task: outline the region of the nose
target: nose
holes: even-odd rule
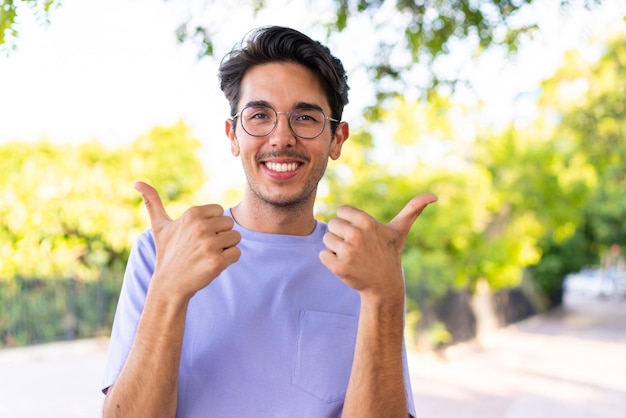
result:
[[[276,125],[273,131],[271,132],[269,140],[272,146],[278,148],[289,147],[294,146],[296,142],[296,138],[289,124],[289,112],[277,112],[277,118]],[[282,119],[281,116],[286,116]]]

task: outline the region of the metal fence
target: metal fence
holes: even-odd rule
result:
[[[0,281],[0,347],[11,347],[57,341],[108,335],[112,322],[122,280],[122,276],[112,275],[104,272],[98,281],[83,282],[73,279],[37,279],[16,277],[8,281]]]

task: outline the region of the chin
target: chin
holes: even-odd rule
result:
[[[314,200],[314,194],[308,193],[293,196],[281,194],[276,195],[264,194],[255,192],[255,195],[264,203],[268,205],[272,206],[276,208],[291,208],[300,207],[308,204],[313,197]]]

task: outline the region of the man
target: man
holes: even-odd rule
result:
[[[218,204],[192,207],[174,221],[167,214],[155,189],[138,181],[153,228],[140,236],[130,256],[114,324],[104,385],[106,417],[404,417],[415,414],[404,352],[403,329],[405,295],[400,255],[409,229],[424,207],[437,199],[428,193],[414,198],[388,225],[355,208],[343,206],[327,225],[314,219],[313,209],[317,188],[330,158],[337,159],[349,134],[348,123],[340,121],[348,90],[344,67],[325,47],[293,29],[269,26],[255,31],[226,57],[220,68],[221,87],[230,103],[232,116],[224,124],[233,155],[241,159],[247,182],[241,203],[225,212]]]

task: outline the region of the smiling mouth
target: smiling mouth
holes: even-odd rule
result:
[[[295,171],[301,164],[302,163],[295,162],[285,163],[269,162],[265,162],[264,164],[269,170],[277,172],[286,172]]]

